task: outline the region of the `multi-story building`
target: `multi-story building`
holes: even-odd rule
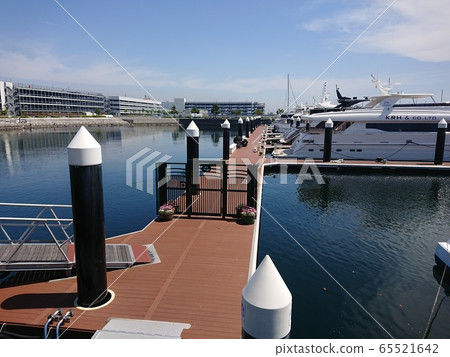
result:
[[[212,115],[213,107],[218,106],[220,110],[220,114],[228,116],[233,115],[251,116],[257,114],[263,114],[265,109],[264,103],[246,101],[240,102],[187,102],[185,98],[175,98],[173,102],[161,102],[147,98],[136,98],[120,96],[110,96],[106,98],[103,94],[98,93],[24,84],[0,81],[0,110],[9,115],[40,115],[45,114],[68,115],[74,114],[78,115],[91,113],[121,115],[147,115],[152,114],[164,108],[171,110],[174,106],[179,113],[191,113],[192,108],[197,108],[199,112],[198,116],[205,116]]]
[[[116,116],[121,115],[133,115],[138,114],[143,115],[147,115],[151,114],[156,111],[161,109],[161,102],[152,99],[146,98],[143,99],[137,98],[118,96],[108,96],[108,109],[109,113]]]
[[[98,113],[105,113],[105,105],[106,99],[104,95],[100,93],[70,90],[68,89],[48,87],[31,85],[19,84],[14,83],[13,87],[14,103],[14,111],[16,115],[34,115],[43,113],[67,115],[67,114]]]
[[[171,110],[174,106],[179,113],[189,113],[193,108],[197,108],[202,112],[207,112],[208,115],[212,115],[212,110],[214,105],[218,105],[221,115],[225,115],[229,116],[234,114],[237,115],[251,116],[264,113],[265,107],[264,103],[246,101],[240,102],[218,102],[214,101],[202,102],[204,101],[189,102],[184,98],[174,98],[173,102],[168,101],[162,102],[162,106],[166,109]]]
[[[186,110],[190,110],[194,108],[201,110],[207,110],[210,115],[212,114],[212,110],[215,104],[219,107],[221,115],[225,115],[229,116],[234,114],[246,116],[251,116],[256,114],[260,114],[264,113],[265,107],[265,103],[253,102],[246,101],[244,102],[186,102],[185,106]]]
[[[0,81],[0,110],[1,114],[12,115],[14,115],[14,104],[13,87],[13,83],[9,82]]]

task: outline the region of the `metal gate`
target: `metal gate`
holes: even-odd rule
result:
[[[223,218],[236,215],[236,205],[245,204],[256,207],[256,166],[251,166],[230,164],[222,160],[207,160],[197,159],[192,163],[159,163],[156,168],[157,173],[155,176],[157,180],[156,186],[158,187],[157,208],[163,204],[170,201],[175,205],[176,209],[175,213],[181,214],[194,215],[220,216]]]

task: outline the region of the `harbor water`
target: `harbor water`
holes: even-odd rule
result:
[[[433,305],[439,286],[439,277],[434,269],[434,249],[437,242],[450,239],[450,178],[445,177],[358,175],[325,175],[323,185],[313,180],[304,180],[301,184],[296,173],[282,177],[278,174],[269,174],[265,178],[262,203],[260,240],[258,254],[259,260],[269,253],[293,295],[292,338],[422,338],[425,334],[431,338],[450,338],[450,330],[447,325],[450,308],[449,291],[441,289],[432,312]],[[145,148],[154,154],[155,160],[167,156],[171,162],[184,162],[186,158],[186,133],[177,127],[159,127],[142,127],[87,128],[102,146],[106,235],[109,237],[141,229],[156,216],[155,194],[147,184],[153,161],[147,164],[141,177],[137,177],[134,163],[132,181],[127,183],[127,160]],[[71,204],[67,146],[77,131],[72,128],[0,133],[0,202]],[[200,157],[214,159],[222,156],[222,132],[218,124],[218,130],[200,131]],[[13,214],[1,207],[1,216]]]
[[[316,180],[302,180],[300,175],[293,174],[281,179],[280,175],[266,175],[263,193],[259,253],[259,261],[268,253],[283,277],[293,296],[293,317],[291,338],[419,338],[449,338],[448,316],[450,316],[450,290],[441,289],[434,311],[432,310],[440,282],[440,276],[435,268],[434,253],[436,242],[450,239],[450,177],[436,177],[380,175],[323,175],[324,184],[318,184]]]

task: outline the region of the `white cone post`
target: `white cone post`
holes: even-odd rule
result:
[[[290,334],[291,326],[292,296],[288,288],[272,261],[267,254],[247,283],[242,292],[242,338],[271,339],[287,338]]]
[[[107,288],[105,242],[104,212],[102,178],[102,162],[101,147],[85,127],[81,127],[68,146],[68,157],[70,173],[73,219],[77,273],[78,304],[84,307],[91,307],[103,304],[107,299]]]

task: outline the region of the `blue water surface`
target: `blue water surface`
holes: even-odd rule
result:
[[[291,338],[421,338],[425,335],[431,338],[450,338],[448,319],[450,315],[450,290],[441,289],[435,311],[431,314],[440,279],[435,268],[434,251],[437,242],[450,239],[450,178],[444,177],[360,175],[324,175],[325,184],[321,185],[314,180],[299,182],[297,174],[289,175],[285,185],[278,174],[266,176],[263,192],[259,254],[259,261],[267,254],[271,257],[293,295],[293,321]],[[432,322],[427,330],[430,317]]]

